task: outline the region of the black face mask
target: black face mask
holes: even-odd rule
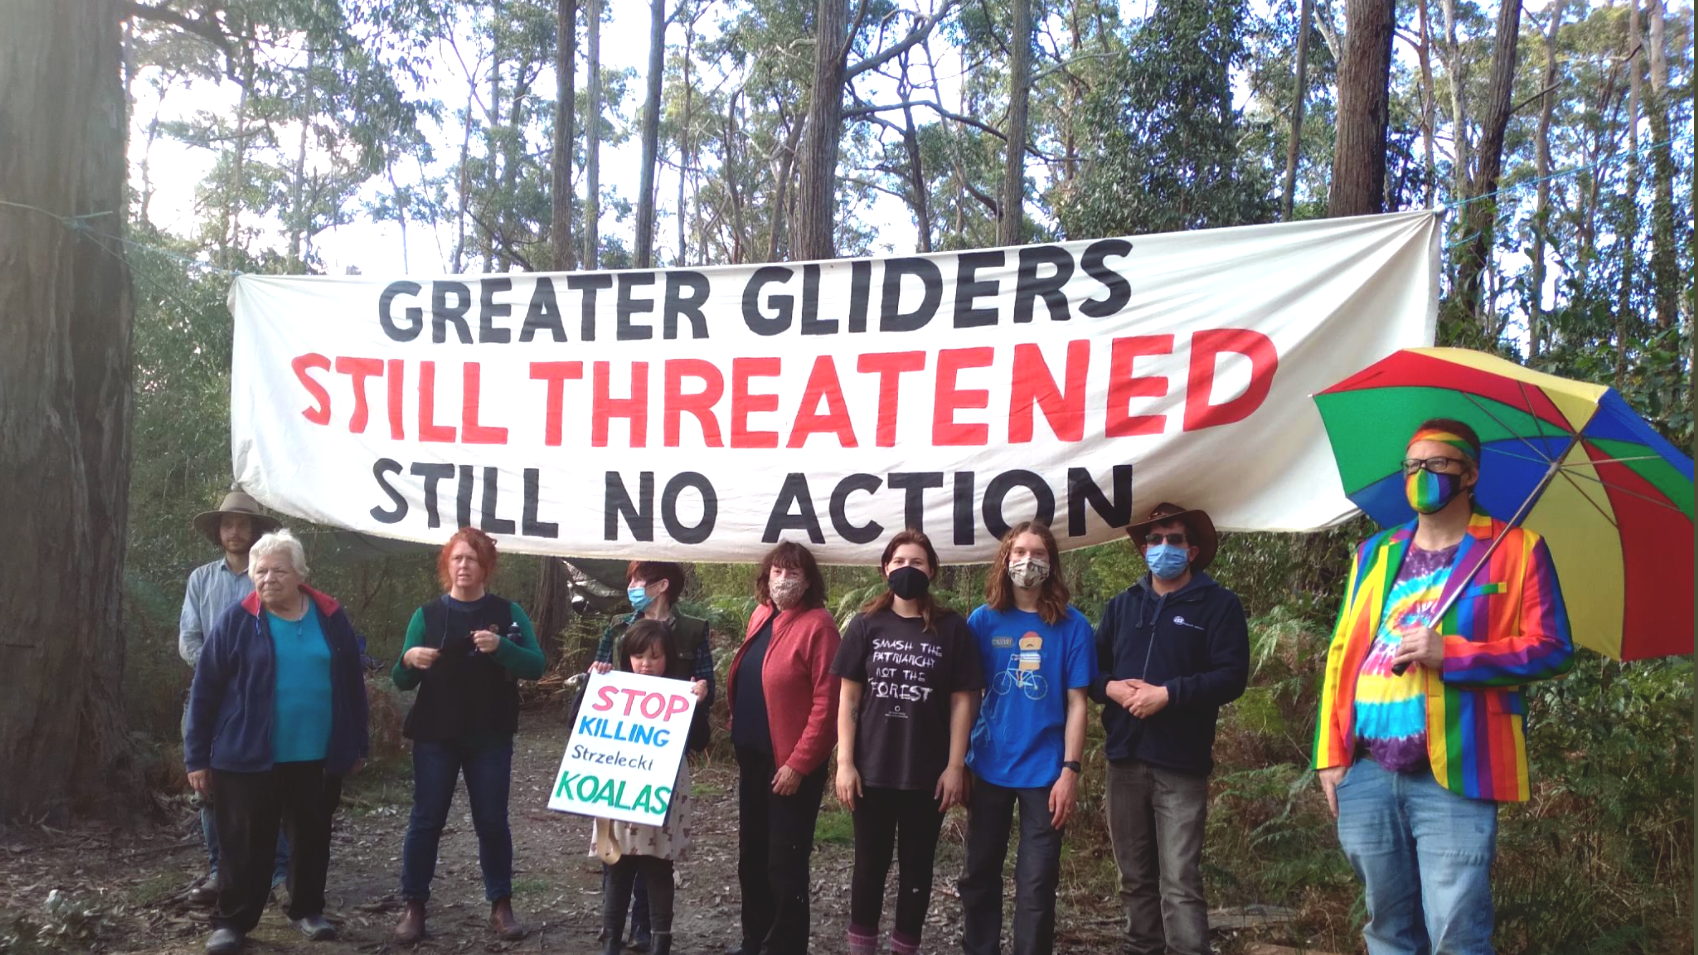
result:
[[[889,573],[887,580],[888,587],[895,595],[907,600],[916,600],[926,595],[929,589],[930,579],[924,572],[915,567],[905,566]]]

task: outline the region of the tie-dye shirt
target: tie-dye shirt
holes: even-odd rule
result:
[[[1431,625],[1431,617],[1446,582],[1458,547],[1453,546],[1440,551],[1426,551],[1411,544],[1391,589],[1374,643],[1363,660],[1356,688],[1354,723],[1357,737],[1371,758],[1389,771],[1408,772],[1426,767],[1428,760],[1426,737],[1427,713],[1420,668],[1409,666],[1401,676],[1393,673],[1392,660],[1401,645],[1402,635],[1424,625]]]

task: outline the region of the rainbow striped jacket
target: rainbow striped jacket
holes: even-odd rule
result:
[[[1442,670],[1424,669],[1429,763],[1438,782],[1459,795],[1498,801],[1525,801],[1530,793],[1523,723],[1525,710],[1519,686],[1566,672],[1574,662],[1567,614],[1548,547],[1538,533],[1514,527],[1472,578],[1435,629],[1445,639]],[[1376,534],[1357,547],[1348,587],[1328,652],[1314,752],[1316,770],[1350,765],[1356,746],[1353,725],[1356,679],[1381,623],[1384,597],[1392,585],[1416,530],[1414,522]],[[1504,523],[1476,510],[1454,559],[1445,597],[1481,559]]]

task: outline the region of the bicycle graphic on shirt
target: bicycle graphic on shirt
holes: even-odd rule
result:
[[[1029,632],[1019,640],[1019,651],[1010,655],[1005,669],[995,675],[992,681],[992,692],[998,695],[1007,695],[1019,688],[1028,699],[1035,701],[1043,699],[1047,691],[1047,682],[1040,673],[1042,638]]]

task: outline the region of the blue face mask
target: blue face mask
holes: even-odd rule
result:
[[[1147,564],[1154,575],[1164,580],[1172,580],[1182,575],[1188,567],[1189,555],[1187,547],[1163,543],[1148,547],[1145,552]]]
[[[633,586],[628,588],[627,595],[634,611],[639,613],[645,610],[652,601],[647,592],[646,586]]]

